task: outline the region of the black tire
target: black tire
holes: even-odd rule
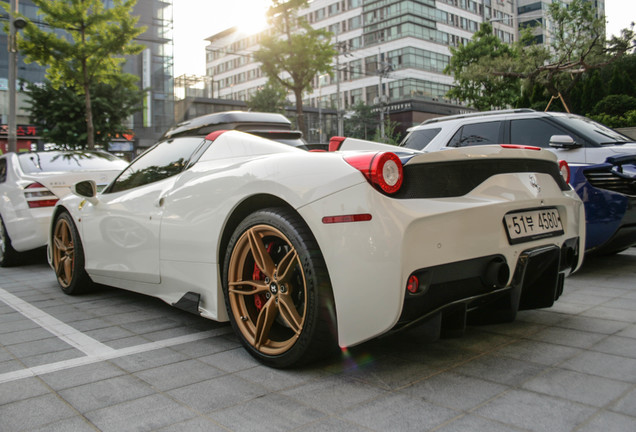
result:
[[[84,256],[82,244],[76,227],[69,213],[63,212],[56,217],[53,232],[53,239],[51,247],[51,257],[58,283],[63,291],[67,294],[72,295],[80,294],[88,291],[92,288],[93,284],[84,267]]]
[[[0,219],[0,267],[8,267],[13,266],[18,264],[20,260],[20,253],[15,250],[12,245],[11,240],[9,236],[1,216]]]
[[[299,216],[287,209],[273,208],[255,212],[240,223],[231,237],[224,260],[223,279],[224,296],[227,310],[233,328],[243,345],[252,356],[268,366],[282,368],[299,365],[325,357],[336,350],[336,322],[332,291],[325,263],[317,244],[309,229]]]

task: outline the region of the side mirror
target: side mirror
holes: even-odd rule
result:
[[[580,147],[580,144],[576,143],[572,137],[568,135],[552,135],[549,142],[550,147],[561,149],[571,149],[575,148]]]
[[[74,184],[71,188],[72,193],[78,196],[85,198],[93,204],[97,204],[98,201],[96,197],[97,193],[97,187],[95,181],[91,180],[85,180]]]

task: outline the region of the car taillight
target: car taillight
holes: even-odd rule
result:
[[[40,183],[34,182],[25,187],[25,197],[29,207],[30,208],[52,207],[57,203],[58,199],[52,192]]]
[[[568,163],[564,160],[560,160],[558,161],[560,173],[564,180],[569,184],[570,182],[570,169]]]
[[[371,153],[344,157],[345,161],[357,169],[360,170],[370,183],[378,188],[385,193],[390,195],[399,191],[403,181],[403,169],[401,161],[396,154],[389,152],[382,152],[378,153]]]

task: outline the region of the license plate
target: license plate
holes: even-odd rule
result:
[[[514,244],[531,241],[543,238],[562,235],[564,231],[559,213],[556,208],[542,208],[540,209],[528,210],[506,214],[504,218],[504,223],[510,244]]]

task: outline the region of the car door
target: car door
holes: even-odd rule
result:
[[[539,147],[551,150],[556,154],[558,158],[566,161],[569,163],[586,163],[586,147],[585,142],[581,142],[580,138],[574,136],[568,131],[543,118],[530,118],[514,119],[510,119],[510,144],[526,145]],[[555,135],[569,135],[580,145],[574,148],[554,148],[549,145],[550,138]]]
[[[86,208],[82,211],[82,226],[85,255],[85,267],[89,274],[148,283],[159,283],[161,279],[159,261],[159,252],[161,219],[163,214],[163,198],[172,188],[179,175],[186,167],[195,149],[203,142],[202,138],[175,138],[160,143],[136,160],[124,171],[118,177],[100,197],[97,205],[85,204]]]

